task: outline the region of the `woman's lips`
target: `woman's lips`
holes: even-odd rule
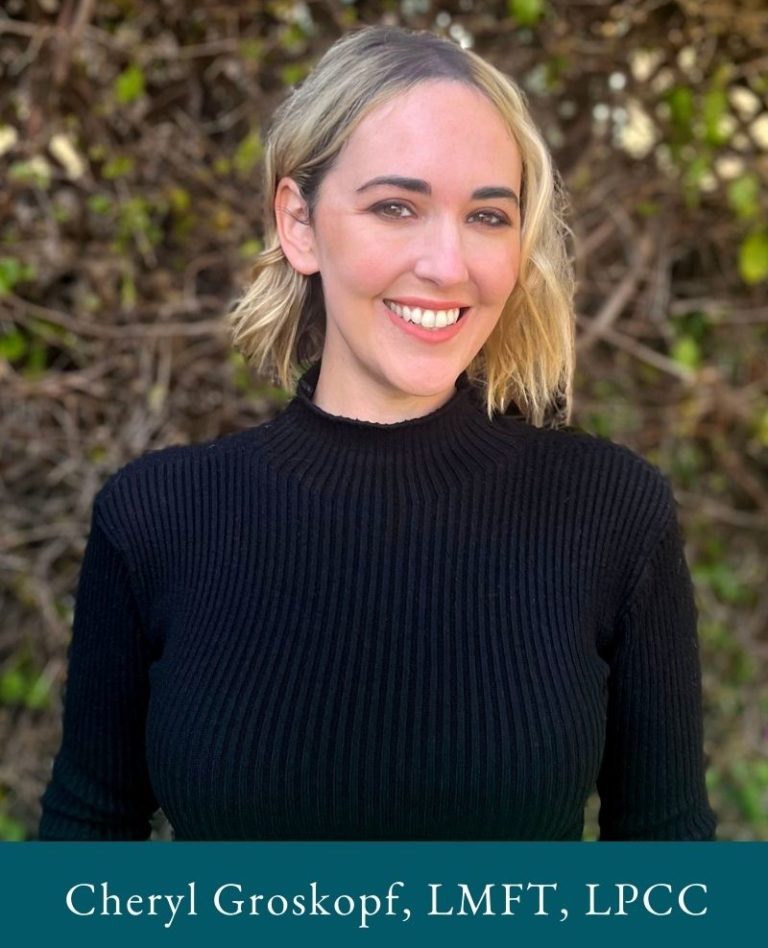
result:
[[[464,323],[461,318],[469,308],[456,305],[447,307],[443,303],[436,309],[384,299],[384,307],[390,320],[403,331],[410,335],[428,342],[440,342],[448,340],[459,332]]]

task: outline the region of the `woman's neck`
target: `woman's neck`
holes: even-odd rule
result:
[[[394,424],[426,416],[443,406],[455,395],[456,385],[451,385],[448,389],[434,394],[422,395],[392,390],[385,386],[368,386],[363,392],[352,382],[345,383],[340,377],[332,380],[321,369],[311,401],[327,414],[380,424]]]

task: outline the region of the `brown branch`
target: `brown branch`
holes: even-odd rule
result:
[[[57,43],[52,70],[54,86],[61,87],[64,83],[69,72],[73,52],[82,39],[86,27],[94,12],[95,0],[81,0],[75,12],[74,7],[74,0],[65,0],[58,20],[56,33]]]
[[[581,354],[589,349],[607,333],[634,296],[651,260],[654,247],[654,242],[648,233],[644,233],[640,239],[632,265],[620,282],[616,286],[597,314],[586,324],[586,328],[577,341],[577,349]]]
[[[696,377],[696,373],[665,355],[654,350],[642,343],[612,328],[606,328],[601,331],[601,339],[628,353],[636,358],[685,383],[692,383]],[[577,316],[577,322],[582,320]]]
[[[226,332],[226,327],[222,319],[208,320],[197,320],[186,323],[163,322],[127,324],[123,326],[109,326],[78,319],[60,311],[31,302],[10,294],[5,299],[22,317],[18,320],[23,323],[23,314],[29,313],[46,320],[71,331],[79,336],[107,339],[182,337],[191,337],[222,334]],[[161,308],[161,312],[198,312],[202,307],[202,302],[220,309],[222,305],[221,300],[209,297],[200,297],[190,303],[181,303]]]
[[[768,531],[768,517],[758,511],[754,513],[739,510],[706,496],[696,493],[675,489],[675,496],[682,505],[702,514],[708,518],[715,519],[732,526],[751,530]]]

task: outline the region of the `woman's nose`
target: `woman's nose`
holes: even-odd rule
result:
[[[422,235],[423,239],[414,271],[417,276],[438,286],[449,286],[467,283],[469,276],[466,256],[459,225],[444,220],[435,222],[434,226],[426,228]]]

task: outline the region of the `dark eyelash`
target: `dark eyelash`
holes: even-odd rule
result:
[[[507,226],[511,223],[508,217],[504,214],[498,211],[482,210],[474,211],[472,216],[474,216],[482,214],[491,216],[495,218],[494,222],[485,221],[490,227],[498,227]]]
[[[407,203],[396,200],[388,200],[378,202],[369,209],[374,213],[380,214],[393,220],[404,220],[413,214],[413,210]],[[500,211],[479,209],[471,215],[473,217],[480,214],[489,216],[495,219],[492,221],[482,221],[488,226],[492,228],[499,228],[511,225],[511,222],[507,216]],[[393,208],[404,213],[389,213]]]
[[[382,213],[389,209],[396,208],[401,211],[407,212],[407,214],[385,214],[385,216],[395,219],[403,219],[413,212],[410,207],[404,202],[393,200],[379,202],[369,209],[375,213]]]

